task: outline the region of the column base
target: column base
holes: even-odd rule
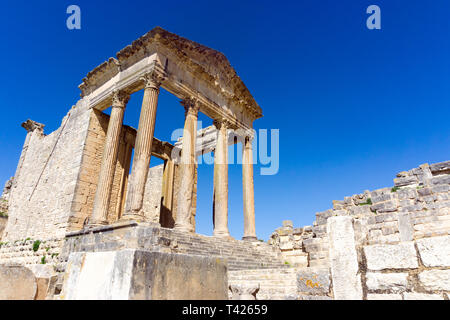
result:
[[[138,214],[134,214],[133,213],[129,214],[125,214],[118,220],[121,222],[129,221],[132,220],[138,222],[144,222],[145,219],[143,215]]]
[[[92,228],[108,225],[108,221],[104,220],[97,220],[99,221],[94,220],[93,221],[89,221],[86,227],[88,228]]]
[[[246,236],[242,237],[243,242],[244,241],[248,241],[253,242],[258,241],[257,237],[253,236]]]
[[[192,226],[180,225],[175,224],[174,228],[173,229],[177,231],[188,233],[194,233]]]
[[[232,238],[231,237],[228,231],[214,231],[213,234],[214,237],[228,238]]]

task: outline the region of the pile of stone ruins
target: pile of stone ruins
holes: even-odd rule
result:
[[[421,166],[398,174],[392,187],[362,193],[333,203],[333,209],[318,213],[312,226],[294,228],[292,221],[286,221],[264,242],[256,238],[252,148],[253,122],[262,117],[262,111],[225,56],[219,52],[156,27],[89,73],[80,86],[81,98],[62,120],[60,128],[46,135],[43,124],[30,120],[22,124],[27,133],[15,175],[6,184],[0,202],[0,299],[60,300],[69,299],[259,299],[321,300],[426,299],[450,299],[450,161]],[[242,142],[242,171],[244,232],[240,241],[231,237],[228,228],[228,146]],[[196,216],[198,155],[214,152],[214,183],[212,205],[214,229],[212,237],[196,234]],[[153,137],[160,87],[179,98],[185,115],[183,137],[173,144]],[[122,123],[129,97],[140,90],[144,92],[138,129]],[[197,121],[199,111],[213,120],[213,126],[198,130]],[[150,167],[151,156],[161,159],[163,164]]]

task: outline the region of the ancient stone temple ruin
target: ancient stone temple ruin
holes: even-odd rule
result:
[[[80,85],[81,99],[69,111],[56,131],[46,136],[43,124],[28,120],[22,124],[27,133],[15,175],[6,185],[0,203],[0,299],[301,299],[447,299],[450,292],[450,162],[427,165],[399,174],[394,187],[364,193],[333,203],[333,209],[318,214],[313,226],[295,229],[289,220],[274,233],[268,243],[256,239],[252,154],[253,122],[262,116],[262,110],[222,53],[156,27],[89,73]],[[214,151],[213,237],[195,233],[197,169],[197,156]],[[242,166],[244,233],[239,241],[230,237],[228,227],[228,145],[242,143]],[[160,87],[178,97],[185,113],[183,137],[173,144],[154,137],[154,132]],[[144,92],[138,128],[132,128],[122,122],[130,96],[140,90]],[[212,126],[198,131],[197,120],[199,111],[214,120]],[[150,167],[151,156],[164,160],[162,165]]]

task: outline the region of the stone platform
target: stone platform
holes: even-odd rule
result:
[[[132,221],[124,223],[117,223],[112,225],[73,232],[67,234],[65,243],[60,256],[60,263],[64,264],[67,260],[70,253],[75,252],[97,252],[127,249],[141,249],[159,252],[184,254],[211,257],[219,257],[225,259],[229,270],[276,268],[285,266],[281,257],[279,251],[266,243],[258,241],[251,242],[226,238],[221,238],[181,232],[171,229],[162,228],[156,225],[148,223],[137,223]]]
[[[212,258],[179,254],[175,254],[133,249],[102,252],[82,252],[72,253],[67,264],[67,271],[65,275],[63,291],[58,298],[66,300],[204,300],[226,300],[228,288],[227,277],[227,269],[224,261],[218,258]]]

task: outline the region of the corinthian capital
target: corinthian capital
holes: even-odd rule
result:
[[[184,107],[185,109],[185,116],[189,115],[189,114],[197,116],[200,108],[200,103],[199,105],[198,99],[191,97],[190,98],[186,98],[180,102]]]
[[[231,128],[232,124],[229,120],[223,118],[221,119],[216,119],[213,121],[213,125],[219,130],[222,128],[228,129]]]
[[[112,102],[112,107],[116,107],[125,108],[130,98],[130,95],[122,90],[115,90],[113,91]]]
[[[153,71],[141,77],[141,79],[144,83],[146,89],[147,88],[159,89],[159,88],[161,84],[165,79],[166,78],[165,75],[155,71]]]

